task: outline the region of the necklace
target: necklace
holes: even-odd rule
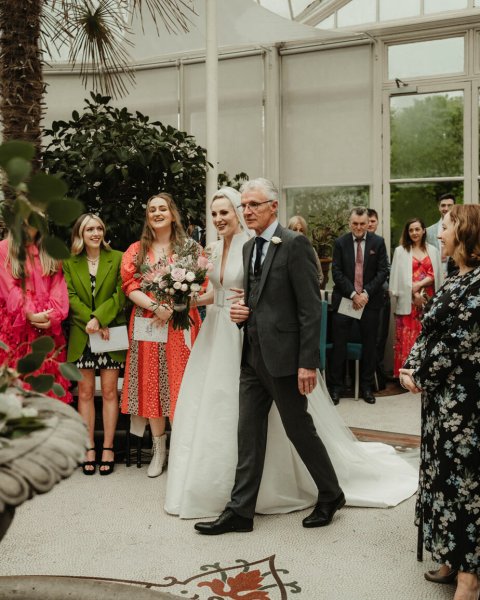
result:
[[[99,260],[98,257],[95,259],[90,259],[87,255],[87,261],[93,265],[97,264],[98,260]]]

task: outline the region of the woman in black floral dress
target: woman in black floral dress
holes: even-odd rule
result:
[[[459,274],[449,278],[427,307],[423,320],[421,333],[400,373],[400,383],[412,392],[422,392],[422,431],[420,477],[420,486],[416,508],[416,524],[422,526],[425,546],[440,565],[440,569],[424,574],[427,580],[442,583],[458,582],[454,600],[478,600],[480,589],[479,577],[480,571],[480,205],[457,205],[445,216],[440,237],[445,255],[452,257],[459,267]]]

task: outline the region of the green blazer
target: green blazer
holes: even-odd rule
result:
[[[68,342],[67,361],[74,362],[80,358],[86,346],[88,339],[88,335],[85,330],[86,325],[92,317],[96,317],[102,327],[122,325],[126,323],[124,312],[126,299],[121,287],[122,283],[120,272],[122,253],[115,250],[108,251],[102,248],[96,277],[95,296],[95,310],[92,310],[93,302],[88,264],[86,254],[73,255],[63,263],[63,270],[68,290],[70,308],[69,312],[70,330]],[[112,359],[121,362],[125,360],[126,351],[108,352]]]

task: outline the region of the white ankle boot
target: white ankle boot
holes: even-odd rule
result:
[[[159,476],[163,471],[166,461],[166,435],[164,434],[161,436],[153,436],[153,443],[152,450],[153,454],[152,459],[148,468],[147,476],[153,478]]]

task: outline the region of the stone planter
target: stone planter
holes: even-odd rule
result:
[[[80,415],[71,407],[55,399],[40,395],[30,394],[24,401],[24,406],[36,408],[46,428],[12,440],[6,440],[0,448],[0,541],[5,534],[12,521],[15,508],[38,493],[46,493],[58,482],[71,475],[79,463],[83,461],[87,441],[86,428]]]

